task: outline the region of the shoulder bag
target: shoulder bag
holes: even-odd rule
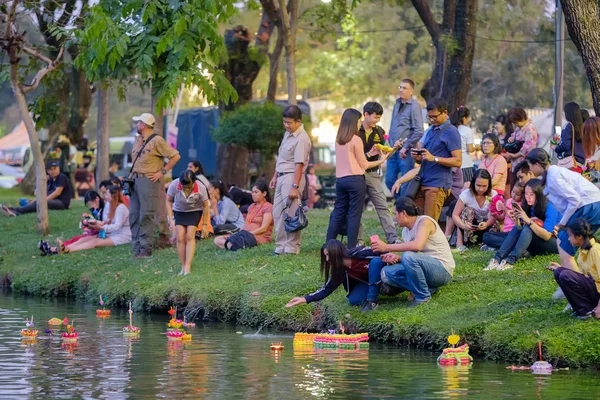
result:
[[[154,137],[159,136],[156,134],[152,134],[145,142],[140,149],[133,162],[128,175],[127,178],[123,179],[123,194],[129,197],[133,193],[135,182],[131,177],[132,173],[133,173],[133,169],[138,159],[145,147]]]

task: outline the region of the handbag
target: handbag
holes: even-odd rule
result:
[[[404,196],[414,200],[420,188],[422,179],[423,167],[427,161],[423,160],[421,163],[418,174],[412,179],[408,182],[406,188],[404,192]],[[438,141],[442,133],[451,125],[447,125],[445,128],[440,131],[437,135]]]
[[[296,211],[294,216],[290,216],[287,211],[291,207],[293,200],[289,199],[288,200],[283,212],[285,214],[284,221],[284,228],[287,233],[291,233],[299,231],[307,227],[308,223],[307,217],[302,206],[298,199],[298,207]]]
[[[159,135],[155,134],[152,134],[141,147],[133,162],[131,167],[129,173],[126,178],[123,179],[123,194],[129,196],[133,193],[135,182],[131,177],[134,167],[138,159],[146,145],[155,137]]]
[[[524,141],[513,141],[515,142],[507,143],[503,146],[505,151],[508,153],[514,154],[518,153],[521,149],[524,143]]]
[[[566,168],[572,170],[578,167],[578,165],[575,156],[574,158],[575,144],[575,135],[574,128],[573,124],[569,122],[572,128],[572,137],[571,139],[572,143],[572,147],[571,156],[565,157],[561,159],[558,159],[557,164],[560,167]]]

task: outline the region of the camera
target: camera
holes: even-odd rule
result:
[[[131,196],[133,192],[135,181],[132,179],[123,179],[123,189],[122,191],[124,196]]]

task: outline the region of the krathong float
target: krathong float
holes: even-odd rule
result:
[[[99,318],[106,318],[110,317],[110,315],[111,311],[104,308],[105,301],[106,301],[106,295],[104,298],[100,295],[99,303],[103,308],[101,309],[97,309],[96,312],[96,316]]]
[[[369,350],[369,338],[368,333],[348,334],[322,333],[320,334],[316,334],[314,338],[314,348],[319,349],[331,349],[354,350]]]
[[[460,336],[455,334],[453,330],[451,335],[448,338],[448,343],[453,347],[445,348],[442,353],[437,360],[440,365],[456,365],[460,364],[463,365],[471,363],[473,360],[469,353],[469,345],[465,343],[461,346],[457,347],[456,346],[460,340]]]
[[[78,341],[78,332],[75,332],[74,327],[74,320],[73,322],[72,320],[71,325],[67,325],[67,332],[62,333],[62,339],[64,343],[74,343]]]
[[[58,318],[53,318],[48,321],[48,324],[52,326],[55,326],[68,325],[68,321],[67,317],[64,317],[63,321]]]
[[[132,309],[131,302],[129,302],[129,325],[122,328],[123,332],[123,335],[130,337],[139,337],[141,330],[139,327],[133,326],[132,321],[132,316],[133,312]]]
[[[33,314],[30,322],[28,318],[26,318],[26,328],[22,329],[21,331],[21,335],[24,341],[25,340],[35,340],[38,334],[38,331],[34,329]]]

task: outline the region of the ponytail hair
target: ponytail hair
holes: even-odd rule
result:
[[[467,107],[460,105],[450,116],[450,123],[456,127],[463,124],[463,119],[470,117],[470,111]]]
[[[184,186],[188,186],[192,184],[196,181],[196,174],[191,170],[186,170],[182,171],[179,177],[179,182]]]
[[[541,179],[542,186],[546,186],[547,168],[550,164],[550,157],[544,149],[540,148],[535,148],[527,155],[526,160],[530,165],[537,164],[543,167],[545,171]]]
[[[210,180],[210,185],[214,188],[219,190],[220,194],[220,200],[224,197],[229,197],[229,193],[225,184],[222,180],[212,180],[211,182]]]
[[[592,248],[591,240],[594,236],[594,232],[591,226],[587,220],[583,218],[577,218],[567,223],[567,229],[570,230],[573,236],[581,236],[583,239],[583,244],[581,245],[581,249],[588,250]]]
[[[418,216],[422,215],[422,211],[417,207],[413,200],[408,197],[400,197],[395,204],[396,211],[399,213],[405,211],[408,216]]]

